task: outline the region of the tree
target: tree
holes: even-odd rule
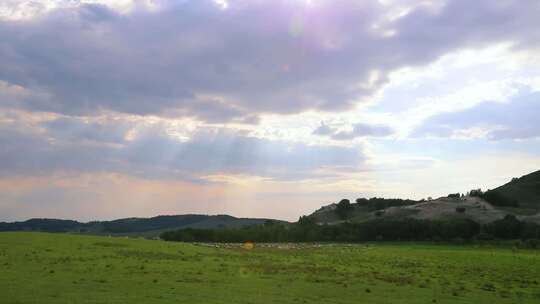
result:
[[[357,204],[366,204],[368,203],[368,199],[364,198],[357,198],[356,201]]]
[[[498,238],[505,239],[515,239],[520,237],[522,233],[523,227],[524,229],[524,224],[517,219],[514,215],[506,215],[503,219],[497,220],[493,222],[486,225],[485,230],[492,235]]]
[[[491,204],[497,206],[518,207],[519,207],[519,203],[517,200],[509,198],[505,196],[501,193],[495,190],[488,190],[488,191],[484,193],[482,197]]]
[[[298,224],[301,226],[311,226],[316,224],[315,219],[313,217],[307,216],[301,216],[298,221]]]
[[[481,189],[474,189],[469,192],[469,196],[474,197],[482,197],[483,195],[483,193]]]
[[[263,225],[266,227],[270,227],[275,225],[277,223],[274,220],[269,219],[265,220],[265,221]]]
[[[354,207],[353,207],[348,199],[342,199],[337,205],[335,212],[341,219],[345,219],[348,218],[354,209]]]

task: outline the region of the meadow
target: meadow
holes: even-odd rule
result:
[[[103,237],[68,234],[55,234],[20,232],[0,233],[0,303],[254,303],[504,303],[540,303],[540,251],[467,245],[459,246],[407,243],[345,244],[337,245],[283,244],[269,245],[257,244],[253,250],[242,249],[239,245],[202,245],[151,240]]]

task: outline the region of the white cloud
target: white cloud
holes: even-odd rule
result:
[[[540,91],[531,92],[529,88],[525,88],[505,103],[484,102],[463,110],[438,114],[431,117],[424,121],[421,126],[413,132],[413,136],[429,136],[459,138],[477,138],[481,137],[493,140],[513,139],[540,138],[540,124],[538,124],[538,113],[540,113]]]

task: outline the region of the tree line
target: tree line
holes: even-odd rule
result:
[[[390,199],[373,197],[368,199],[364,198],[360,198],[356,199],[356,204],[352,204],[348,199],[343,199],[338,203],[337,203],[334,211],[338,217],[342,219],[346,219],[353,215],[354,209],[359,209],[370,212],[383,210],[390,207],[404,206],[413,205],[419,203],[419,201],[417,201],[406,199]]]
[[[333,225],[322,225],[315,223],[314,219],[308,216],[302,216],[297,223],[285,224],[268,221],[263,225],[250,226],[239,228],[201,229],[190,228],[164,232],[160,236],[163,240],[170,241],[193,242],[243,242],[248,240],[258,242],[356,242],[379,241],[455,241],[509,239],[540,240],[540,225],[520,221],[512,215],[507,215],[505,218],[483,225],[468,219],[458,219],[439,221],[406,218],[402,219],[378,219],[360,223],[344,223]]]

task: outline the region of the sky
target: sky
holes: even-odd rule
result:
[[[478,188],[489,189],[540,168],[540,2],[536,0],[448,0],[444,1],[386,0],[372,1],[288,0],[0,0],[0,222],[40,217],[75,219],[83,221],[189,213],[273,218],[292,220],[343,198],[376,197],[422,199]]]

